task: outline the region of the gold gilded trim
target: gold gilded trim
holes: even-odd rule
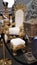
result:
[[[21,3],[17,4],[18,5],[14,6],[14,14],[17,10],[22,9],[25,13],[26,11],[26,5],[20,4]]]

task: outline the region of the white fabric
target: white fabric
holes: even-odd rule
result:
[[[25,41],[19,38],[15,38],[17,39],[13,39],[10,41],[13,46],[24,45],[25,45]]]
[[[15,16],[16,27],[20,27],[24,21],[24,12],[20,9],[16,11]]]
[[[12,35],[19,35],[20,30],[19,27],[12,27],[14,28],[9,28],[9,34]]]

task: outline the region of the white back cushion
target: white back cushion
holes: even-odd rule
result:
[[[15,16],[16,27],[20,27],[24,21],[24,12],[20,9],[16,11]]]

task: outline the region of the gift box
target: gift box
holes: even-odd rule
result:
[[[25,34],[26,34],[30,37],[34,37],[37,36],[37,19],[32,19],[30,20],[25,22],[24,24],[24,28]]]

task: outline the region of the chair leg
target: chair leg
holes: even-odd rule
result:
[[[22,52],[25,53],[25,48],[26,47],[22,48]]]
[[[13,51],[13,55],[16,56],[17,55],[16,51]]]

